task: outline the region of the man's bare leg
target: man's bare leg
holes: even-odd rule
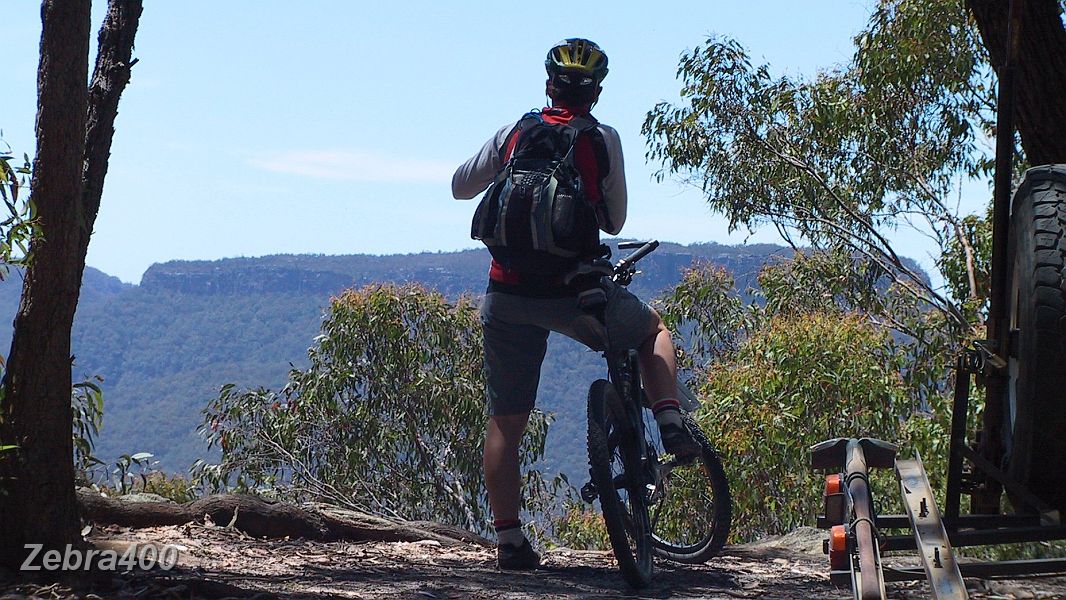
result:
[[[701,449],[682,426],[676,376],[676,355],[670,332],[657,315],[657,328],[644,342],[638,350],[638,357],[642,373],[642,381],[649,406],[652,410],[660,429],[663,444],[667,451],[679,456],[690,457],[698,454]]]
[[[519,456],[519,448],[529,416],[528,412],[522,414],[490,417],[487,430],[484,457],[485,477],[490,506],[494,516],[494,526],[497,536],[497,564],[500,569],[529,570],[539,567],[540,558],[525,538],[520,526],[519,513],[521,498],[521,478]]]
[[[521,479],[519,459],[519,448],[529,416],[529,412],[513,415],[490,416],[488,424],[484,449],[484,461],[485,481],[491,510],[496,521],[517,521],[519,517],[519,509],[521,501]]]
[[[676,374],[676,355],[670,332],[656,313],[658,323],[656,331],[646,339],[638,350],[638,355],[645,392],[652,404],[665,399],[677,399]]]

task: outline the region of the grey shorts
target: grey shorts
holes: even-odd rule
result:
[[[658,317],[649,306],[621,286],[608,281],[607,286],[606,330],[595,317],[584,312],[578,307],[576,298],[536,298],[496,292],[487,293],[481,305],[480,315],[484,333],[485,371],[487,383],[488,414],[493,415],[508,415],[528,412],[534,407],[541,366],[545,355],[549,333],[554,331],[572,338],[595,350],[637,348],[656,331]]]

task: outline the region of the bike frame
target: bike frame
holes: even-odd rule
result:
[[[640,464],[646,468],[652,462],[645,439],[644,403],[638,362],[634,349],[612,353],[603,352],[608,365],[609,379],[618,393],[624,415],[615,415],[619,422],[627,425],[627,433],[638,441]]]
[[[645,428],[643,413],[644,405],[639,366],[635,349],[610,350],[606,349],[602,354],[608,366],[608,378],[622,401],[624,415],[616,415],[621,422],[629,425],[632,434],[643,443]],[[619,243],[619,249],[638,247],[636,251],[620,260],[611,269],[611,278],[620,286],[627,287],[636,273],[635,263],[659,247],[659,242],[654,240],[644,243]],[[649,464],[648,448],[646,444],[640,443],[640,457],[642,465]],[[606,330],[605,303],[595,311],[595,315]]]
[[[662,472],[659,468],[649,468],[657,462],[655,457],[649,455],[650,448],[646,442],[644,414],[645,404],[636,349],[625,349],[617,350],[605,349],[602,355],[608,365],[608,379],[618,394],[622,414],[615,414],[616,421],[625,426],[624,433],[637,442],[639,469],[635,472],[625,471],[629,481],[624,482],[628,493],[650,487],[653,492],[659,488]],[[636,272],[634,264],[659,246],[658,240],[636,245],[640,249],[620,260],[612,269],[612,279],[622,287],[628,286]],[[596,310],[596,317],[606,330],[605,304]],[[645,509],[652,504],[653,497],[642,492],[641,496]],[[631,522],[628,527],[631,535],[637,536],[637,529]],[[640,533],[649,536],[645,543],[650,543],[650,522],[647,531]],[[620,249],[626,248],[626,244],[619,244]]]
[[[608,367],[608,376],[593,383],[589,393],[589,427],[590,481],[581,488],[581,498],[590,503],[599,497],[612,547],[626,580],[636,589],[647,585],[653,571],[655,555],[677,562],[694,564],[705,562],[721,548],[727,534],[730,516],[728,483],[718,458],[701,432],[697,436],[703,450],[701,456],[680,459],[661,454],[663,450],[651,434],[655,428],[641,382],[641,373],[637,348],[612,349],[606,317],[607,298],[603,287],[594,284],[609,276],[615,284],[626,288],[637,272],[634,264],[659,246],[657,240],[644,243],[620,243],[619,249],[638,249],[613,265],[605,257],[582,263],[565,281],[582,281],[579,303],[587,313],[597,318],[606,330],[607,340],[602,355]],[[688,466],[698,459],[716,503],[711,506],[714,518],[694,543],[658,537],[655,530],[660,508],[666,506],[671,475],[675,467]],[[699,404],[692,398],[682,405],[687,410]],[[694,422],[685,426],[699,430]]]

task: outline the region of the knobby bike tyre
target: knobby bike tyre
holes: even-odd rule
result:
[[[609,539],[624,579],[634,588],[644,587],[650,582],[653,569],[653,555],[643,478],[640,472],[638,443],[629,426],[623,425],[618,415],[624,414],[621,402],[613,386],[608,381],[600,379],[592,384],[588,398],[588,447],[591,478],[596,488]],[[616,478],[625,484],[620,489],[615,484]]]
[[[1012,335],[1009,363],[1010,379],[1005,400],[1008,439],[1007,469],[1009,474],[1059,510],[1066,510],[1066,404],[1066,283],[1063,276],[1066,257],[1066,165],[1046,165],[1028,170],[1013,199],[1009,255],[1012,259],[1010,312]]]
[[[660,485],[662,493],[650,508],[654,549],[657,556],[679,563],[698,564],[706,562],[718,554],[726,543],[731,528],[732,506],[728,480],[718,454],[706,436],[689,414],[683,414],[683,425],[702,448],[701,457],[687,464],[675,467]]]

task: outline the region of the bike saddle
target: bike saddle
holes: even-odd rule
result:
[[[563,281],[564,285],[569,285],[577,279],[581,277],[589,275],[610,276],[614,274],[614,268],[610,261],[604,258],[597,258],[590,261],[585,261],[580,263],[563,277]]]

